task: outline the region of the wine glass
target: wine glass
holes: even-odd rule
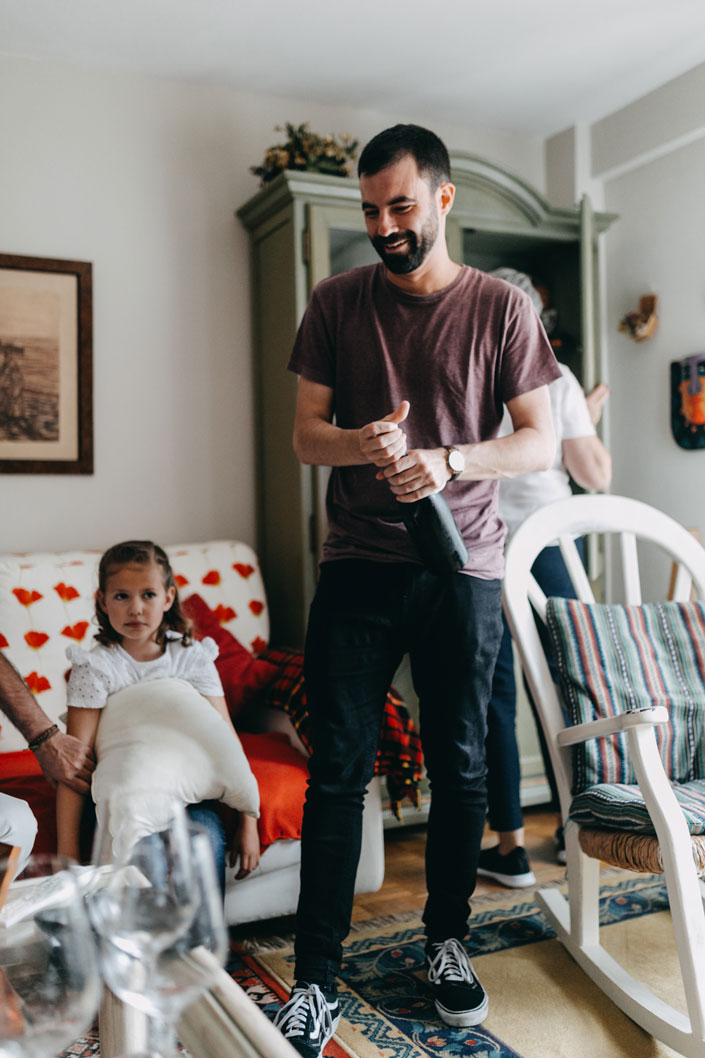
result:
[[[98,935],[101,968],[105,982],[118,998],[133,1006],[141,1006],[141,994],[154,975],[160,952],[172,945],[188,928],[196,911],[198,896],[188,835],[188,821],[183,805],[170,797],[152,792],[138,797],[116,799],[97,805],[97,825],[94,841],[88,905],[91,920]],[[111,970],[116,965],[131,968],[120,976]]]
[[[75,864],[66,857],[34,855],[29,858],[21,878],[11,885],[6,902],[0,911],[0,1053],[25,1058],[47,1058],[58,1053],[73,1042],[92,1025],[99,1006],[102,988],[99,975],[96,947],[81,889],[74,873]],[[4,877],[8,864],[0,862],[0,877]]]
[[[105,980],[113,993],[126,1002],[149,1015],[147,1034],[147,1050],[150,1055],[162,1058],[172,1058],[176,1051],[175,1024],[182,1010],[209,987],[225,962],[228,941],[223,912],[222,896],[217,880],[214,860],[207,831],[191,823],[187,832],[192,856],[192,867],[198,893],[196,913],[186,932],[167,948],[162,949],[152,963],[148,963],[135,952],[104,938],[101,944],[101,963]]]
[[[139,961],[151,972],[159,953],[170,946],[186,931],[196,912],[198,894],[188,833],[188,820],[183,806],[172,799],[149,793],[149,824],[145,823],[137,802],[130,805],[124,801],[100,806],[93,852],[94,877],[88,906],[91,920],[101,940]],[[159,830],[152,831],[156,819]]]

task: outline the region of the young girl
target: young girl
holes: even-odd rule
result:
[[[192,641],[190,622],[184,617],[170,564],[163,549],[150,541],[128,541],[108,549],[99,564],[99,589],[96,594],[96,615],[100,630],[95,637],[99,643],[90,652],[76,646],[67,648],[67,656],[73,665],[68,685],[67,731],[93,747],[101,711],[110,695],[141,681],[174,678],[187,681],[219,712],[236,738],[214,660],[219,651],[213,640]],[[79,833],[84,797],[62,784],[57,791],[58,851],[79,860]],[[241,812],[230,848],[230,865],[241,862],[237,878],[244,877],[259,863],[260,849],[256,818]],[[187,808],[192,818],[208,828],[219,868],[224,868],[224,833],[212,801]]]

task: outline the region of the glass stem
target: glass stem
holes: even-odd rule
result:
[[[175,1058],[177,1047],[177,1042],[174,1021],[158,1016],[150,1016],[148,1020],[147,1035],[147,1052],[151,1058]]]

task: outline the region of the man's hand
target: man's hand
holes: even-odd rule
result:
[[[391,490],[402,503],[415,502],[424,497],[441,491],[450,479],[450,473],[448,468],[445,448],[423,450],[412,450],[385,468],[376,475],[379,480],[387,480]]]
[[[360,451],[363,459],[381,468],[390,467],[406,452],[406,436],[399,426],[407,417],[410,407],[409,402],[404,400],[400,402],[396,410],[383,419],[368,424],[359,430],[359,441]]]
[[[410,402],[403,400],[396,409],[382,420],[368,424],[360,432],[360,449],[365,458],[380,468],[376,476],[378,480],[387,480],[391,490],[402,503],[412,502],[442,490],[450,477],[444,448],[406,451],[406,436],[398,425],[407,418],[410,408]]]
[[[90,793],[90,779],[95,766],[95,758],[93,750],[86,743],[70,735],[59,732],[42,744],[35,752],[35,754],[45,777],[54,787],[59,783],[63,784],[83,795]]]

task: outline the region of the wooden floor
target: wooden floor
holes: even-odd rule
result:
[[[398,914],[423,908],[426,896],[424,866],[425,826],[402,827],[385,831],[385,878],[382,888],[376,893],[358,895],[355,900],[353,921],[361,921],[385,915]],[[557,822],[556,813],[538,808],[527,808],[524,812],[526,846],[532,869],[539,883],[562,880],[566,868],[556,862],[554,839]],[[475,892],[478,895],[519,892],[479,877]],[[487,829],[482,847],[496,844],[496,837]]]
[[[360,922],[384,916],[422,910],[426,899],[424,860],[426,835],[425,826],[414,825],[385,830],[385,879],[382,887],[377,893],[361,894],[355,898],[352,921]],[[524,812],[526,846],[532,869],[539,884],[563,880],[565,867],[556,863],[554,840],[557,818],[554,812],[528,807]],[[293,937],[295,930],[295,915],[282,918],[263,920],[230,928],[232,940],[256,942],[276,936]],[[479,878],[475,895],[502,894],[519,894],[522,890],[508,889],[499,884]],[[496,837],[487,829],[482,847],[496,845]]]

